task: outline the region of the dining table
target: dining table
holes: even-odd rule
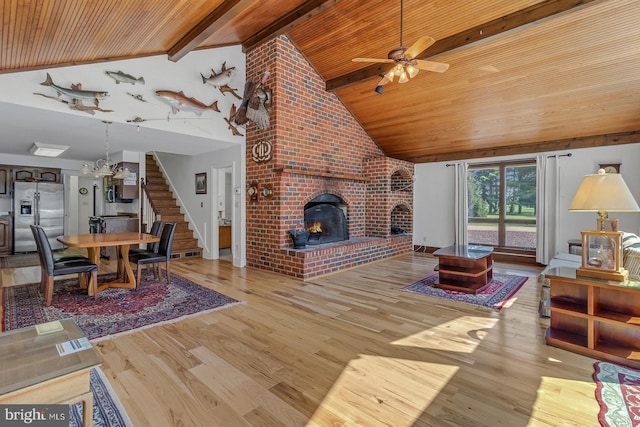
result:
[[[99,283],[97,287],[98,292],[108,288],[126,288],[131,289],[136,287],[136,279],[128,259],[130,246],[132,245],[147,244],[160,241],[160,237],[151,234],[135,232],[112,232],[108,233],[72,234],[58,237],[57,240],[65,246],[76,248],[86,248],[89,260],[100,267],[100,247],[116,246],[117,270],[117,276],[115,280],[107,282]],[[86,287],[88,284],[81,279],[80,287]],[[92,295],[91,288],[89,286],[89,295]]]

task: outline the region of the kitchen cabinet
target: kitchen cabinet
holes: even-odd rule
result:
[[[12,245],[13,241],[12,236],[12,216],[0,216],[0,255],[11,255],[13,251]]]
[[[111,177],[106,177],[106,181],[105,188],[112,188],[116,191],[114,195],[115,199],[137,199],[139,196],[139,167],[138,163],[124,162],[117,163],[117,168],[125,167],[129,169],[130,173],[130,177],[125,179],[118,179]]]
[[[592,278],[576,276],[576,269],[567,267],[550,268],[544,276],[550,280],[550,300],[546,307],[550,313],[550,326],[547,330],[545,337],[547,344],[595,358],[628,366],[636,369],[640,368],[640,282],[628,280],[623,282],[609,281]]]
[[[18,166],[13,168],[13,177],[14,181],[38,181],[60,183],[62,182],[61,169],[52,168],[24,167]]]
[[[11,180],[12,172],[12,166],[4,165],[0,165],[0,198],[11,198],[11,188],[12,178]]]
[[[219,226],[219,249],[222,249],[231,248],[231,226]]]

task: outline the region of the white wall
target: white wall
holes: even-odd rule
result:
[[[580,238],[580,230],[595,230],[597,214],[569,212],[568,208],[584,175],[596,173],[600,163],[621,163],[621,174],[635,198],[640,202],[640,167],[636,164],[640,159],[640,144],[627,144],[617,146],[576,149],[545,154],[562,154],[570,152],[572,157],[560,157],[559,183],[560,192],[559,203],[559,231],[557,237],[558,246],[556,250],[568,251],[566,244],[568,239]],[[447,162],[415,164],[415,174],[416,180],[414,188],[413,239],[415,245],[442,247],[454,244],[454,193],[455,171],[453,167],[446,167]],[[610,217],[620,219],[619,226],[620,230],[640,234],[640,212],[638,213],[610,213]],[[536,157],[532,154],[519,156],[497,157],[469,160],[469,164],[490,162],[500,160],[529,159]]]
[[[186,156],[163,153],[156,153],[160,165],[164,170],[168,181],[185,214],[190,220],[190,225],[195,231],[194,235],[200,237],[203,248],[203,257],[207,259],[215,259],[219,258],[218,247],[218,182],[219,170],[233,167],[232,186],[234,190],[232,215],[233,264],[243,268],[246,264],[246,231],[244,219],[246,210],[244,192],[246,177],[245,166],[245,149],[243,143],[235,147],[221,150],[198,156]],[[207,195],[195,194],[195,173],[207,172]]]

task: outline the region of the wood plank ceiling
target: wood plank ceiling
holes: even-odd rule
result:
[[[404,0],[403,43],[409,45],[422,36],[429,35],[438,41],[419,57],[450,64],[449,70],[442,74],[422,71],[406,84],[388,83],[381,95],[374,91],[381,74],[391,67],[350,61],[355,57],[383,58],[400,43],[400,0],[288,0],[172,0],[96,0],[89,2],[81,0],[6,0],[0,7],[0,69],[2,73],[163,54],[176,61],[192,50],[240,44],[247,49],[283,33],[292,40],[376,142],[390,156],[417,162],[437,161],[534,152],[579,147],[640,142],[640,3],[636,0],[489,0],[474,3],[466,0]]]

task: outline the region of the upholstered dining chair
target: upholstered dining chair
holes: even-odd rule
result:
[[[52,250],[45,232],[42,227],[36,226],[37,236],[36,243],[41,263],[42,270],[44,277],[41,283],[41,287],[44,294],[45,306],[50,306],[52,302],[54,279],[57,276],[72,274],[78,274],[78,279],[80,279],[82,274],[86,274],[88,277],[89,288],[93,293],[95,299],[97,299],[97,277],[98,265],[93,263],[86,259],[84,260],[80,259],[55,262]]]
[[[156,252],[151,252],[151,251],[135,253],[129,255],[129,261],[136,264],[136,287],[139,286],[141,278],[141,268],[142,266],[151,264],[155,266],[154,274],[158,279],[161,278],[161,263],[165,262],[165,267],[168,285],[170,282],[170,264],[172,243],[176,227],[176,223],[165,223],[162,230],[158,247]]]
[[[137,253],[157,252],[158,248],[159,242],[148,243],[146,249],[133,248],[128,251],[130,255]],[[156,236],[160,236],[163,226],[163,221],[154,221],[149,234]]]
[[[38,255],[40,260],[41,270],[41,291],[45,292],[44,291],[44,280],[46,276],[44,269],[44,264],[42,258],[42,252],[40,244],[40,240],[38,234],[37,228],[41,226],[30,225],[31,230],[35,241]],[[54,262],[60,262],[76,260],[88,260],[87,256],[77,255],[54,256]]]

